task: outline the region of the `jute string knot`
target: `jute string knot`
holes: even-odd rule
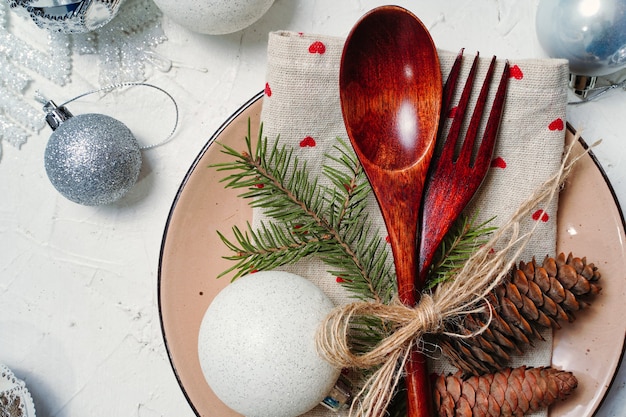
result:
[[[443,326],[443,314],[431,295],[425,294],[417,305],[413,307],[407,306],[395,298],[390,304],[357,302],[346,305],[336,309],[327,317],[321,327],[327,331],[319,331],[317,340],[318,348],[330,362],[343,367],[370,368],[386,361],[392,352],[399,349],[404,350],[415,338],[427,333],[438,332]],[[353,322],[357,316],[366,317],[374,317],[384,323],[389,329],[391,334],[370,351],[360,354],[353,353],[349,344],[349,336]]]

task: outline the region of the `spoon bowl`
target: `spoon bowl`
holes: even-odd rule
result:
[[[347,132],[354,149],[368,177],[384,218],[393,252],[400,302],[413,306],[419,296],[418,267],[417,245],[419,233],[420,208],[425,179],[434,148],[438,127],[442,96],[442,80],[436,48],[426,28],[411,12],[396,6],[384,6],[373,10],[361,18],[347,38],[342,57],[339,78],[341,106]],[[431,397],[425,358],[414,349],[406,365],[406,381],[409,417],[424,417],[432,415]]]
[[[433,141],[420,139],[424,137],[434,138],[438,126],[431,123],[438,120],[441,104],[440,91],[441,77],[437,54],[430,36],[419,20],[409,12],[398,7],[386,6],[374,10],[362,18],[351,33],[344,50],[340,74],[340,90],[343,114],[348,133],[363,158],[385,170],[401,170],[420,162],[431,154]],[[429,94],[433,90],[439,90],[438,94]]]

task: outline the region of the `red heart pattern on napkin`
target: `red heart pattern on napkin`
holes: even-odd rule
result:
[[[306,147],[314,147],[316,146],[316,142],[314,138],[310,136],[307,136],[301,140],[299,145],[303,148]]]
[[[557,118],[550,123],[548,127],[550,131],[562,131],[564,128],[564,123],[562,119],[561,118]]]
[[[323,54],[326,52],[326,48],[325,44],[319,41],[315,41],[310,45],[308,49],[310,54]]]
[[[505,169],[507,166],[507,164],[505,160],[501,157],[497,157],[491,161],[491,167]]]
[[[510,73],[509,71],[510,77],[517,79],[515,80],[519,80],[523,79],[524,75],[521,69],[518,65],[514,65],[510,67]]]
[[[536,211],[535,211],[532,216],[532,219],[536,221],[540,221],[544,222],[544,223],[549,221],[550,217],[544,210],[540,209]]]

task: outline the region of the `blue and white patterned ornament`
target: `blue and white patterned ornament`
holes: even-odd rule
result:
[[[538,5],[536,19],[537,36],[543,49],[552,57],[568,59],[570,68],[570,85],[576,93],[585,97],[588,92],[594,90],[597,78],[609,75],[626,68],[626,0],[541,0]]]
[[[537,12],[537,32],[539,40],[542,46],[550,56],[568,59],[572,73],[582,75],[600,76],[610,74],[626,67],[626,0],[542,0],[539,4]]]
[[[86,33],[99,28],[111,21],[118,11],[122,0],[9,0],[9,6],[17,11],[28,15],[38,26],[51,32],[72,33]]]

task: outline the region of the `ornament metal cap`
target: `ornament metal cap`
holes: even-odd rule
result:
[[[58,107],[54,101],[49,100],[44,104],[43,109],[46,114],[45,120],[52,130],[56,130],[59,126],[61,124],[73,116],[73,114],[64,106]]]
[[[570,73],[569,82],[569,86],[574,92],[578,96],[583,98],[587,97],[589,92],[595,88],[598,76],[577,75],[577,74]]]

